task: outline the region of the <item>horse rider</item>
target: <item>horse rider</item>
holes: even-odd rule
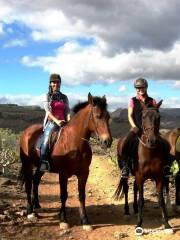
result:
[[[43,171],[50,171],[50,165],[48,159],[48,141],[49,137],[53,130],[54,130],[61,127],[67,122],[70,120],[70,114],[69,101],[66,95],[64,94],[60,91],[61,83],[61,78],[59,74],[54,73],[50,75],[49,84],[49,90],[45,97],[44,106],[45,111],[46,113],[44,121],[43,137],[43,141],[41,146],[40,149],[40,165],[41,163],[40,170]]]
[[[157,104],[155,99],[149,97],[147,92],[148,84],[147,80],[143,78],[139,78],[134,81],[134,87],[136,90],[136,96],[130,99],[129,105],[128,108],[128,120],[130,124],[131,128],[125,140],[124,145],[122,151],[122,162],[121,160],[122,167],[122,171],[121,176],[125,178],[129,176],[130,169],[129,168],[129,149],[131,149],[138,136],[140,137],[142,133],[142,109],[141,102],[144,102],[147,107],[156,107]],[[167,165],[165,169],[165,174],[166,176],[170,176],[170,170],[167,162]]]

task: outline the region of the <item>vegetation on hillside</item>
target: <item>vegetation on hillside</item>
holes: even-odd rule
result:
[[[19,160],[19,134],[17,134],[13,133],[10,129],[4,129],[0,128],[0,170],[4,173],[7,167],[11,164]]]

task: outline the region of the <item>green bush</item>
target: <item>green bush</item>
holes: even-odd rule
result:
[[[0,165],[3,169],[9,165],[17,161],[18,161],[19,157],[19,135],[12,132],[11,130],[7,129],[1,129],[0,127]]]

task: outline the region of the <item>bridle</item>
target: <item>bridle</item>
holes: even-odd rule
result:
[[[154,132],[156,126],[155,125],[151,127],[147,127],[147,129],[144,125],[142,121],[141,130],[142,128],[142,133],[141,137],[138,137],[139,143],[140,141],[143,146],[152,149],[150,148],[154,148],[157,146],[151,146],[147,145],[147,142],[143,141],[143,138],[144,136],[147,141],[149,137],[149,134],[148,133],[152,131]]]
[[[98,131],[97,130],[97,126],[93,116],[93,108],[95,107],[92,106],[88,114],[88,117],[86,122],[85,123],[84,128],[86,129],[88,126],[91,119],[94,123],[95,129],[95,131],[94,131],[97,138],[99,138]],[[86,139],[81,137],[82,140],[89,141]]]

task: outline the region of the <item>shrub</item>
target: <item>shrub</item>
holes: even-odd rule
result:
[[[18,161],[19,157],[19,153],[18,149],[19,145],[19,136],[18,134],[14,134],[11,130],[7,129],[1,129],[0,127],[0,166],[2,169],[3,174],[4,172],[6,167],[7,167],[11,164],[17,161]]]

